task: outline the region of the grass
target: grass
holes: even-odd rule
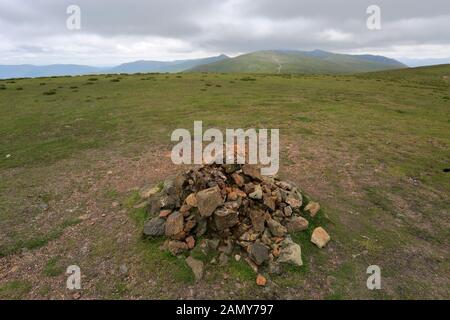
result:
[[[315,75],[219,74],[152,74],[148,80],[142,75],[99,76],[93,81],[87,76],[0,81],[0,233],[6,235],[0,239],[0,253],[2,257],[40,248],[61,236],[65,229],[80,222],[63,210],[51,213],[53,202],[70,197],[61,193],[53,184],[72,174],[76,175],[93,162],[108,163],[111,152],[139,159],[145,146],[171,145],[170,136],[174,129],[185,128],[192,131],[194,120],[202,120],[205,128],[279,128],[282,141],[281,155],[282,163],[281,174],[300,183],[324,209],[315,219],[310,219],[311,230],[293,235],[295,241],[301,243],[304,267],[289,269],[285,276],[274,278],[277,283],[293,288],[300,287],[307,281],[314,282],[319,275],[332,275],[336,280],[324,298],[384,298],[365,288],[365,268],[375,262],[380,264],[391,284],[389,296],[400,298],[407,296],[447,298],[443,289],[427,291],[422,288],[443,287],[446,281],[442,275],[449,269],[439,260],[448,245],[447,227],[450,187],[448,183],[450,155],[450,127],[449,82],[442,79],[450,73],[450,65],[425,68],[340,76]],[[145,277],[157,276],[161,288],[173,280],[177,283],[192,283],[193,275],[182,259],[172,257],[159,250],[161,240],[141,242],[136,243],[137,270]],[[126,208],[138,233],[147,218],[145,210],[132,208],[141,201],[137,191],[119,192],[112,182],[95,194],[109,204],[114,200]],[[113,235],[124,231],[113,229],[109,235],[97,235],[98,246],[93,246],[92,255],[100,260],[118,248]],[[309,240],[313,227],[324,224],[331,235],[333,251],[317,249]],[[246,281],[254,281],[245,264],[233,262],[231,258],[228,273]],[[65,187],[75,194],[89,191],[88,181],[82,180]],[[117,297],[136,294],[137,287],[117,283]],[[410,248],[416,248],[424,256],[410,268],[401,262],[411,260]],[[37,205],[43,201],[51,208],[45,213]],[[64,166],[65,161],[74,161],[73,172]],[[85,203],[79,203],[79,215],[84,214]],[[83,158],[90,152],[98,156],[94,159]],[[50,213],[54,214],[52,220],[41,219]],[[0,292],[12,287],[25,288],[15,283]],[[112,290],[112,286],[104,285],[105,290]],[[75,204],[67,202],[67,209]],[[440,270],[429,273],[423,270]]]
[[[48,277],[55,277],[60,275],[64,273],[65,269],[64,268],[60,263],[60,261],[59,257],[54,257],[50,258],[45,265],[43,270],[43,274]]]
[[[16,253],[23,249],[33,250],[45,246],[50,241],[58,239],[62,234],[66,228],[76,225],[81,222],[79,219],[66,219],[58,226],[51,230],[47,233],[39,235],[34,235],[29,238],[23,238],[16,240],[13,244],[5,245],[0,245],[0,257],[2,257]]]
[[[0,285],[0,299],[9,300],[17,300],[22,299],[24,295],[28,293],[31,289],[32,288],[30,283],[24,281],[14,280],[16,281],[11,281],[6,283],[2,285]]]

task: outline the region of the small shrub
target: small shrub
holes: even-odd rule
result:
[[[56,90],[51,90],[43,92],[43,95],[47,95],[47,96],[51,95],[55,95],[56,94]]]

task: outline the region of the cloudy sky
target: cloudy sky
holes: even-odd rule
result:
[[[224,53],[232,56],[247,52],[266,49],[296,49],[303,50],[320,49],[346,53],[366,53],[381,54],[396,58],[441,58],[450,57],[450,0],[230,0],[42,0],[0,0],[0,64],[16,64],[29,63],[36,64],[69,63],[97,65],[111,65],[141,59],[167,60],[202,57]],[[368,6],[374,4],[381,8],[381,30],[368,30],[366,23]],[[81,10],[81,30],[69,30],[65,24],[69,16],[66,12],[68,5],[78,5]]]

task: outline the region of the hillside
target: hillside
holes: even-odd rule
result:
[[[302,51],[288,51],[277,50],[273,51],[263,51],[246,54],[233,58],[209,64],[198,66],[188,71],[194,72],[212,72],[227,73],[231,72],[240,73],[293,73],[316,74],[335,74],[356,73],[394,69],[406,68],[405,65],[395,60],[380,56],[366,55],[353,55],[339,54],[318,50],[308,52]]]
[[[218,62],[229,59],[226,55],[221,55],[217,56],[199,59],[182,60],[168,61],[139,61],[128,63],[123,64],[109,70],[110,73],[118,73],[159,72],[180,72],[196,67],[200,65],[213,63]]]

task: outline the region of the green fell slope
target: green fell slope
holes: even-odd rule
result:
[[[406,68],[406,66],[395,60],[380,56],[362,55],[354,55],[338,54],[317,50],[309,52],[299,51],[263,51],[246,54],[230,59],[203,65],[190,69],[191,72],[243,73],[290,73],[313,74],[346,74]]]

